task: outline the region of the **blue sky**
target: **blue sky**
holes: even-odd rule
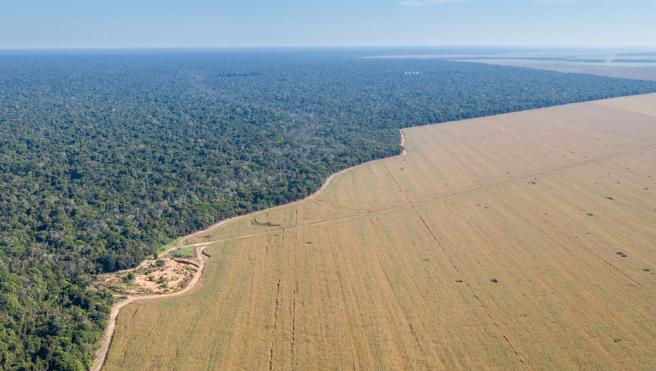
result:
[[[0,48],[215,47],[292,46],[412,46],[493,45],[622,47],[656,47],[656,0],[213,0],[0,0]]]

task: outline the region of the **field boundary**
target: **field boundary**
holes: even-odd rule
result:
[[[190,244],[185,244],[189,239],[201,235],[232,221],[254,215],[263,211],[263,209],[225,219],[213,224],[202,230],[189,234],[164,252],[165,254],[179,248],[188,247],[193,247],[200,264],[199,269],[186,287],[175,293],[157,295],[137,296],[128,296],[113,305],[109,317],[107,326],[104,332],[100,347],[97,352],[91,370],[96,371],[101,370],[105,363],[113,340],[117,320],[122,308],[137,301],[147,301],[173,297],[187,294],[195,288],[203,275],[206,262],[209,257],[204,251],[205,247],[220,242],[220,240]],[[372,160],[339,171],[329,175],[315,192],[301,199],[273,207],[273,209],[292,205],[316,198],[329,186],[336,177],[350,171],[379,162],[408,155],[405,131],[417,128],[460,123],[485,118],[511,115],[519,112],[540,111],[563,107],[586,104],[636,96],[652,95],[655,93],[651,93],[581,102],[576,102],[560,105],[497,114],[454,121],[421,125],[400,129],[400,154],[393,156]],[[130,271],[136,269],[144,263],[142,262],[139,266],[125,271]]]
[[[185,288],[177,292],[168,294],[138,296],[134,295],[128,295],[122,300],[113,304],[100,346],[97,350],[91,370],[94,371],[100,371],[106,362],[107,358],[115,332],[116,324],[121,309],[128,305],[138,301],[148,301],[174,297],[183,295],[192,291],[200,280],[204,271],[206,261],[210,256],[204,252],[205,247],[219,241],[212,241],[186,245],[185,242],[189,239],[210,231],[234,220],[256,214],[263,210],[259,210],[248,213],[228,218],[213,224],[202,230],[194,232],[186,236],[173,246],[161,253],[163,255],[180,248],[191,247],[195,247],[195,254],[200,263],[199,268],[192,279]],[[338,171],[328,176],[322,184],[319,189],[302,199],[291,202],[277,207],[287,206],[315,198],[328,187],[337,176],[357,168],[388,159],[407,155],[407,151],[405,147],[405,136],[404,129],[400,129],[400,141],[401,153],[395,156],[378,159],[370,161]],[[136,267],[124,270],[119,272],[128,272],[136,270],[146,262],[144,261]]]

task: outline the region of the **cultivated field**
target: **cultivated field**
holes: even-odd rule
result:
[[[647,64],[609,63],[599,63],[595,64],[591,63],[569,62],[558,61],[518,60],[509,59],[505,60],[484,59],[476,60],[470,60],[462,59],[465,61],[498,65],[529,68],[554,71],[568,73],[579,73],[618,78],[622,78],[642,80],[656,80],[656,66],[653,64]]]
[[[341,173],[315,198],[234,220],[186,242],[195,243],[215,241],[204,250],[211,256],[199,285],[190,293],[174,298],[130,304],[121,311],[106,366],[106,370],[307,369],[504,369],[656,369],[656,108],[656,95],[571,105],[405,130],[407,155],[371,163]]]

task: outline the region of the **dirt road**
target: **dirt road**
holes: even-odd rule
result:
[[[108,325],[105,330],[101,346],[97,352],[92,369],[94,371],[100,370],[106,358],[114,333],[116,324],[116,320],[121,309],[125,306],[139,300],[150,300],[174,296],[181,295],[190,291],[195,287],[201,276],[205,265],[205,258],[202,253],[203,247],[209,243],[204,244],[196,244],[195,253],[196,257],[200,263],[197,272],[185,288],[175,293],[158,295],[136,296],[128,296],[123,300],[114,304],[110,313]],[[166,250],[169,252],[179,246]]]

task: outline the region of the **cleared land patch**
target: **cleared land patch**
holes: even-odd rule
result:
[[[612,59],[602,63],[598,62],[594,63],[585,63],[564,60],[560,61],[554,60],[550,61],[546,60],[527,60],[505,59],[500,60],[488,59],[480,59],[476,60],[460,59],[463,61],[507,66],[528,68],[569,73],[579,73],[610,77],[643,80],[656,80],[656,67],[654,63],[614,63]]]
[[[204,249],[212,256],[197,287],[188,294],[164,300],[132,303],[121,311],[105,369],[615,369],[656,369],[656,113],[656,95],[571,105],[404,130],[408,155],[369,163],[340,174],[316,197],[234,220],[186,241],[190,244],[214,242]]]

